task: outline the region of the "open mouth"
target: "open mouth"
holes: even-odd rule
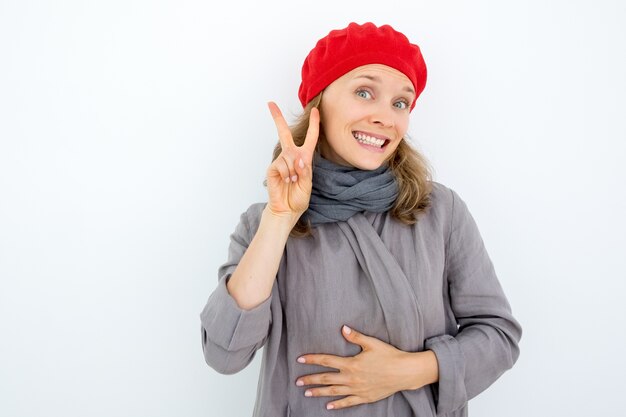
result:
[[[355,139],[362,144],[371,146],[377,148],[381,149],[385,147],[390,141],[389,139],[383,139],[375,137],[370,136],[364,133],[356,131],[353,131],[352,133]]]

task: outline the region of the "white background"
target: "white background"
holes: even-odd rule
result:
[[[0,415],[10,417],[59,416],[247,416],[253,409],[261,351],[249,367],[234,376],[222,376],[205,365],[201,349],[199,313],[217,282],[217,267],[225,260],[229,237],[244,210],[253,202],[267,200],[262,183],[277,136],[265,102],[275,99],[290,121],[301,109],[296,95],[302,61],[317,39],[351,21],[389,23],[421,46],[430,73],[427,86],[412,114],[410,135],[435,168],[435,179],[460,193],[476,220],[514,312],[524,328],[519,363],[470,404],[470,416],[602,416],[622,413],[625,365],[623,324],[626,259],[624,169],[626,130],[626,4],[622,1],[421,1],[213,2],[192,0],[56,1],[0,0]]]

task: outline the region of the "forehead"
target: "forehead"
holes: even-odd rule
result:
[[[366,76],[372,76],[384,79],[392,80],[401,84],[406,84],[406,86],[411,87],[412,85],[411,81],[405,74],[398,70],[389,66],[382,64],[368,64],[356,68],[345,74],[340,78],[350,80]]]

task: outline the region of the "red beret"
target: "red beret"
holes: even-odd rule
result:
[[[339,77],[356,68],[368,64],[383,64],[398,70],[407,76],[412,83],[416,93],[415,99],[411,105],[411,111],[415,105],[415,101],[425,87],[427,75],[427,70],[419,46],[410,43],[406,36],[395,30],[389,25],[377,26],[370,22],[361,25],[351,22],[346,29],[333,30],[325,37],[320,39],[305,59],[302,69],[302,79],[298,95],[301,102],[304,107],[325,88]]]

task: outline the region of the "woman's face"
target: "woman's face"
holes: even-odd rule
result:
[[[412,84],[406,75],[395,69],[381,64],[370,64],[356,68],[331,83],[323,92],[321,104],[321,118],[326,140],[320,142],[320,153],[324,158],[341,165],[350,166],[365,170],[373,170],[381,166],[394,152],[407,131],[411,104],[415,96]]]

